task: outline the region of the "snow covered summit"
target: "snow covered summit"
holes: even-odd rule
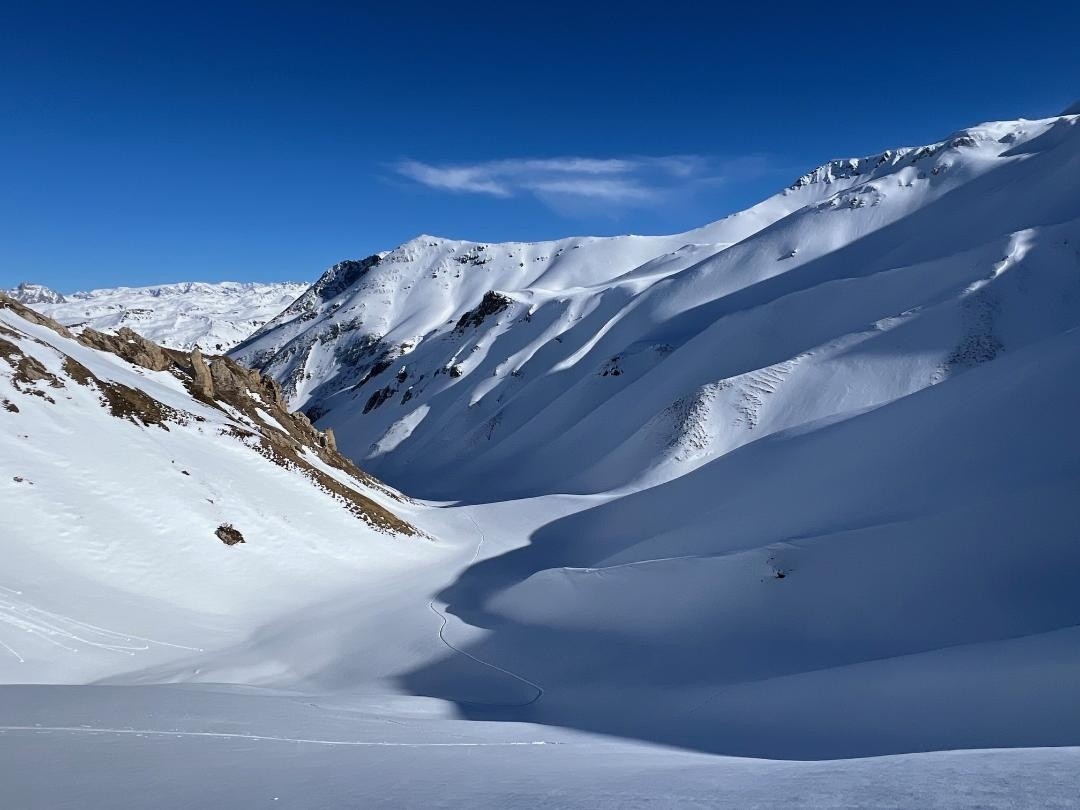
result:
[[[37,305],[65,303],[66,299],[62,294],[45,286],[28,282],[23,282],[14,288],[3,292],[18,302],[33,306]]]
[[[1034,121],[992,122],[960,131],[934,144],[828,162],[757,206],[694,231],[667,237],[572,238],[550,242],[491,244],[421,236],[387,253],[334,268],[292,306],[233,351],[236,358],[276,376],[292,404],[336,431],[346,452],[407,490],[442,497],[591,493],[668,481],[767,435],[881,406],[1068,329],[1077,320],[1070,306],[1073,230],[1080,205],[1072,177],[1080,176],[1080,129],[1076,115]]]

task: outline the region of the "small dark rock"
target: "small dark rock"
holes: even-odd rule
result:
[[[216,536],[225,544],[230,546],[245,543],[243,536],[232,524],[224,523],[219,526],[215,532]]]

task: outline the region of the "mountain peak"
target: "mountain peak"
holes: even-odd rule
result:
[[[60,293],[46,286],[29,282],[22,282],[15,288],[5,292],[12,298],[21,303],[30,305],[64,303],[67,299]]]

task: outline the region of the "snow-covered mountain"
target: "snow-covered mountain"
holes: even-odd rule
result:
[[[883,406],[1067,330],[1077,322],[1074,226],[1080,199],[1071,178],[1080,176],[1080,141],[1076,115],[1043,120],[987,123],[957,133],[938,143],[825,164],[755,207],[695,231],[668,237],[579,238],[532,244],[486,244],[421,236],[386,254],[337,265],[303,296],[234,351],[235,358],[275,375],[293,404],[336,431],[347,454],[410,491],[439,497],[524,496],[556,492],[595,493],[667,482],[769,435]]]
[[[0,681],[0,741],[0,760],[30,767],[47,754],[72,765],[46,787],[17,779],[15,804],[42,804],[40,796],[114,797],[103,756],[132,765],[122,801],[133,808],[158,801],[162,790],[143,773],[175,773],[170,806],[192,805],[209,777],[231,805],[345,806],[375,795],[390,806],[629,805],[818,806],[1068,806],[1080,787],[1080,596],[1069,575],[1080,567],[1080,463],[1080,190],[1080,115],[976,125],[935,144],[824,164],[753,208],[685,234],[490,244],[422,236],[388,252],[334,266],[231,354],[278,383],[225,359],[158,349],[131,332],[72,334],[12,302],[0,308],[0,544]],[[345,457],[406,493],[443,500],[412,501],[353,467]]]
[[[27,282],[23,282],[13,289],[0,291],[18,302],[32,306],[38,306],[46,304],[54,304],[63,303],[67,300],[62,294],[46,286]]]
[[[301,283],[186,282],[145,287],[122,287],[79,292],[63,296],[39,285],[22,284],[10,294],[17,300],[33,306],[66,326],[77,329],[87,326],[97,330],[111,333],[125,326],[160,345],[188,351],[197,346],[204,351],[219,353],[226,352],[287,306],[309,286]]]
[[[1080,486],[1076,405],[1080,395],[1080,131],[1080,117],[974,125],[935,144],[825,164],[749,211],[678,236],[575,239],[533,244],[489,244],[420,237],[389,253],[335,266],[309,292],[235,351],[236,357],[276,375],[294,404],[336,431],[343,452],[409,493],[475,504],[487,534],[518,535],[517,545],[472,566],[438,596],[465,625],[488,630],[468,651],[484,661],[508,662],[528,682],[501,685],[502,703],[530,704],[530,719],[756,756],[844,756],[921,748],[1077,742],[1080,714],[1056,718],[1060,706],[1078,707],[1080,599],[1059,574],[1080,564],[1073,495]],[[440,660],[407,674],[410,691],[471,703],[483,689],[453,681],[459,662]],[[989,696],[1025,716],[1021,737],[1011,737]],[[517,511],[535,513],[550,512],[525,528]]]

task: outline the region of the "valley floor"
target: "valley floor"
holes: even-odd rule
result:
[[[313,696],[224,687],[114,687],[0,686],[0,759],[4,771],[2,803],[10,808],[185,808],[192,807],[413,808],[597,807],[875,808],[1070,808],[1080,793],[1080,748],[952,751],[812,762],[723,757],[530,724],[464,721],[436,700],[381,695]]]
[[[485,630],[462,621],[440,598],[455,573],[526,547],[538,526],[602,505],[604,498],[543,498],[536,501],[446,508],[428,512],[447,544],[438,565],[410,573],[407,585],[391,576],[368,582],[356,598],[308,609],[231,647],[194,653],[176,650],[169,662],[107,678],[96,685],[0,685],[0,769],[4,806],[15,808],[350,807],[734,807],[1067,808],[1080,793],[1080,747],[948,750],[863,757],[856,752],[917,751],[953,740],[991,739],[1011,722],[1001,717],[974,722],[940,702],[988,688],[970,675],[980,663],[963,666],[967,687],[932,686],[933,660],[854,674],[897,699],[891,706],[873,705],[873,690],[862,692],[844,669],[749,686],[731,700],[716,695],[709,722],[715,750],[754,751],[756,724],[781,754],[774,759],[714,753],[691,733],[696,725],[677,685],[638,690],[609,673],[597,673],[595,688],[617,690],[587,707],[587,690],[565,694],[565,684],[540,680],[511,641],[499,646],[499,628]],[[1030,673],[1016,687],[1031,692],[1030,716],[1012,718],[1018,738],[1028,726],[1046,734],[1043,714],[1054,696]],[[1029,669],[1054,658],[1048,677],[1059,678],[1073,636],[1034,641],[1022,660]],[[1010,658],[1006,647],[991,646],[989,654],[960,650],[994,670],[994,658]],[[907,739],[897,715],[911,711],[920,733]],[[924,692],[920,697],[896,682],[908,677]],[[568,719],[564,704],[580,708],[581,724]],[[1062,725],[1069,729],[1073,709],[1061,705]],[[893,737],[873,731],[887,717]],[[686,731],[685,745],[664,744]],[[614,718],[627,714],[625,734]],[[654,700],[653,712],[634,704]],[[1054,654],[1039,656],[1040,643]]]

